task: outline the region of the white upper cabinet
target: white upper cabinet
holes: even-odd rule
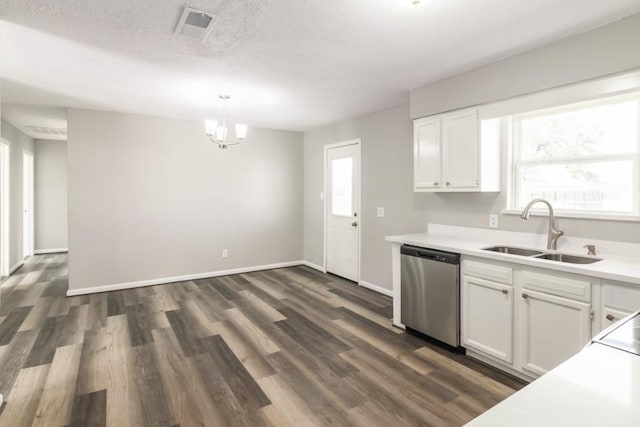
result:
[[[442,184],[441,175],[441,119],[437,117],[420,119],[414,122],[414,184],[417,189],[427,189],[440,188]]]
[[[471,110],[465,110],[442,116],[442,126],[443,134],[442,138],[443,154],[442,159],[444,184],[447,189],[468,189],[473,190],[479,187],[480,183],[479,168],[479,127],[478,112],[475,108]]]
[[[414,120],[414,190],[418,192],[458,192],[499,191],[500,171],[500,121],[496,119],[480,121],[477,107]]]

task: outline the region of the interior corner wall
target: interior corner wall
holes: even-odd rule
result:
[[[9,202],[9,266],[11,270],[23,263],[23,247],[22,243],[23,233],[23,165],[23,150],[34,152],[34,143],[32,139],[9,123],[2,119],[0,132],[3,139],[9,142],[9,167],[10,171],[9,182],[10,189]]]
[[[303,226],[303,137],[302,133],[252,128],[246,141],[223,151],[209,141],[200,122],[110,112],[70,109],[68,113],[69,291],[137,282],[302,260]],[[228,249],[228,258],[221,258],[222,249]]]
[[[362,145],[361,279],[391,290],[391,247],[384,239],[385,235],[424,232],[428,223],[488,228],[488,214],[501,212],[506,205],[507,146],[502,145],[502,193],[413,193],[413,178],[412,117],[418,117],[515,96],[534,91],[640,67],[640,49],[636,48],[640,35],[640,14],[560,41],[426,86],[412,91],[407,105],[366,116],[324,126],[305,132],[305,166],[304,257],[308,261],[322,266],[324,258],[323,203],[319,196],[323,188],[323,145],[361,137]],[[556,223],[569,236],[640,243],[639,225],[632,222],[558,218]],[[539,233],[546,233],[546,218],[532,218],[525,222],[517,215],[499,215],[499,229]],[[377,206],[385,208],[385,218],[378,218],[375,211]]]
[[[35,157],[34,164],[34,197],[35,251],[66,251],[68,246],[67,195],[67,142],[56,140],[34,140]]]

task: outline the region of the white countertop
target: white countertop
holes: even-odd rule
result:
[[[640,356],[595,343],[591,345],[570,359],[467,424],[471,427],[489,427],[516,426],[520,427],[559,426],[601,427],[605,426],[632,427],[640,426]]]
[[[614,242],[596,241],[599,247],[609,250],[597,255],[604,260],[591,264],[573,264],[500,253],[482,250],[487,247],[505,245],[536,249],[547,252],[553,252],[545,249],[546,237],[542,243],[540,235],[458,227],[430,225],[429,232],[403,235],[389,236],[385,240],[395,243],[412,245],[501,261],[527,265],[536,267],[640,285],[640,255],[638,251],[640,245]],[[578,252],[575,245],[595,241],[583,239],[573,239],[573,245],[566,244],[557,251],[585,256],[585,252]],[[629,256],[622,256],[615,251],[626,252]]]

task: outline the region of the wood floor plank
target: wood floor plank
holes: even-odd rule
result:
[[[74,400],[71,417],[69,423],[69,427],[107,427],[106,417],[107,407],[107,390],[100,390],[90,393],[76,396]]]
[[[137,426],[144,425],[143,420],[141,400],[142,396],[137,385],[133,349],[130,344],[130,340],[128,332],[127,318],[124,314],[109,317],[106,332],[107,336],[106,365],[108,370],[107,377],[107,426]]]
[[[50,366],[49,364],[30,367],[21,370],[15,382],[13,387],[6,397],[7,405],[0,416],[0,421],[3,425],[19,427],[26,427],[32,425]]]
[[[0,324],[0,346],[6,345],[10,342],[21,326],[24,321],[27,317],[32,309],[32,307],[19,307],[11,311]]]
[[[48,373],[33,423],[33,426],[40,426],[44,427],[53,426],[62,426],[68,423],[70,418],[74,400],[76,381],[82,348],[82,344],[73,344],[66,346],[58,347]]]
[[[460,426],[523,386],[522,382],[463,355],[451,353],[391,326],[391,299],[340,278],[301,266],[284,268],[89,295],[66,297],[68,269],[66,253],[29,257],[22,268],[0,284],[0,392],[6,397],[5,409],[0,411],[0,426],[221,426]]]

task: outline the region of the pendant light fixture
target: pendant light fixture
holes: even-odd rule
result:
[[[231,145],[237,145],[245,139],[248,131],[248,126],[243,124],[235,124],[235,139],[231,141],[228,140],[228,129],[226,121],[226,102],[230,99],[230,95],[219,95],[219,98],[223,101],[222,119],[220,124],[215,120],[205,120],[205,130],[206,134],[212,142],[218,144],[219,148],[224,149]]]

